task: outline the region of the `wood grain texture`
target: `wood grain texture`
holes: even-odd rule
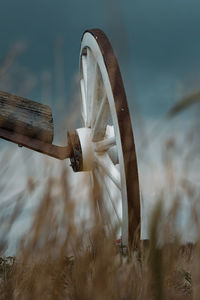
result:
[[[37,139],[47,143],[52,143],[54,130],[53,125],[53,119],[51,109],[46,105],[36,102],[14,95],[0,91],[0,128],[6,129],[32,138],[37,138]]]

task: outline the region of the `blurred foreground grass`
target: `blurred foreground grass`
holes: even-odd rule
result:
[[[165,221],[161,223],[162,215],[162,205],[159,201],[152,218],[149,241],[142,241],[136,240],[133,249],[129,249],[129,256],[121,256],[119,247],[115,245],[116,233],[116,228],[105,232],[104,221],[98,218],[91,200],[89,202],[91,218],[77,223],[77,211],[76,202],[69,190],[67,167],[63,165],[60,170],[60,175],[55,182],[53,176],[49,175],[40,203],[34,216],[30,230],[19,241],[15,258],[2,258],[0,262],[0,299],[199,299],[200,255],[200,243],[183,245],[178,236],[174,235],[173,224],[178,209],[176,199],[168,217]],[[1,217],[0,222],[1,228],[5,228],[3,236],[1,230],[1,241],[0,246],[2,255],[6,246],[4,237],[8,235],[9,231],[18,217],[23,204],[22,197],[17,202],[12,215],[8,218]],[[163,237],[163,245],[159,245],[158,240],[161,232]],[[32,183],[31,188],[27,186],[31,192],[38,188]],[[57,190],[56,197],[54,191],[54,182]]]

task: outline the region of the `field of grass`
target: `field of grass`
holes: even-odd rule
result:
[[[90,224],[85,220],[77,222],[77,213],[82,199],[76,202],[69,188],[69,175],[65,163],[61,165],[59,173],[56,178],[51,171],[51,166],[46,166],[46,181],[43,191],[40,195],[39,204],[33,218],[30,228],[18,242],[15,257],[4,257],[7,246],[6,238],[20,216],[25,200],[24,195],[18,197],[12,214],[8,216],[3,214],[0,215],[0,253],[2,257],[0,261],[0,299],[38,300],[43,299],[95,299],[99,300],[108,299],[125,300],[134,299],[164,299],[168,300],[185,299],[199,299],[200,289],[200,240],[197,239],[195,244],[188,243],[184,244],[181,238],[176,232],[175,225],[181,199],[186,196],[191,200],[194,223],[199,237],[198,203],[199,199],[199,192],[187,178],[182,177],[180,184],[181,192],[177,192],[178,187],[174,180],[177,171],[173,169],[173,159],[177,146],[173,139],[169,139],[165,145],[164,166],[166,173],[166,190],[162,191],[158,203],[153,214],[149,229],[150,239],[146,241],[140,241],[138,233],[132,232],[135,237],[133,247],[128,250],[128,255],[122,255],[120,247],[115,243],[116,238],[117,226],[108,232],[104,226],[105,220],[98,218],[91,198],[87,203],[90,213]],[[170,111],[168,118],[177,114],[200,98],[198,93],[181,102]],[[28,177],[26,190],[30,194],[37,190],[37,180]],[[162,203],[170,200],[174,203],[163,222],[163,208]],[[8,154],[1,162],[1,177],[5,176],[6,165],[9,161]],[[186,170],[192,159],[189,155],[184,165]],[[162,243],[159,242],[162,235]],[[195,130],[192,134],[196,134]]]
[[[116,228],[109,232],[105,232],[102,220],[94,218],[89,229],[84,220],[81,225],[76,222],[76,211],[75,202],[69,190],[67,169],[63,166],[56,184],[60,189],[55,198],[53,193],[54,179],[50,176],[30,229],[19,242],[15,258],[2,258],[0,262],[0,299],[137,299],[199,299],[200,255],[200,243],[183,245],[178,237],[173,235],[173,240],[169,241],[173,230],[173,219],[176,215],[177,205],[173,207],[166,222],[160,223],[162,206],[158,205],[154,213],[151,224],[149,241],[141,241],[136,238],[132,249],[129,249],[128,255],[124,256],[115,242],[116,234]],[[2,229],[7,223],[7,231],[10,230],[21,209],[20,198],[11,217],[6,220],[2,217],[1,221]],[[164,238],[164,246],[158,245],[158,236],[162,231]],[[1,243],[2,255],[6,245],[2,238]],[[33,181],[31,187],[31,193],[36,187]],[[5,231],[5,235],[9,233]]]

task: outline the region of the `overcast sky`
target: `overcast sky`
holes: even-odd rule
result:
[[[157,196],[155,192],[161,183],[165,184],[161,162],[162,157],[160,151],[161,139],[156,141],[147,151],[151,157],[151,163],[146,161],[140,147],[143,134],[135,118],[134,112],[147,122],[147,129],[156,125],[170,107],[180,98],[200,89],[200,0],[105,0],[20,0],[0,0],[0,67],[6,55],[17,42],[23,43],[26,47],[8,73],[0,75],[0,89],[27,97],[45,103],[49,96],[55,119],[59,119],[61,111],[56,108],[58,101],[62,101],[66,112],[74,98],[74,92],[78,87],[76,81],[79,63],[80,37],[87,28],[101,28],[108,36],[113,46],[118,59],[123,77],[136,136],[136,145],[138,157],[140,181],[140,186],[147,204],[146,208],[148,212],[148,200],[151,206]],[[176,137],[188,127],[188,120],[183,119],[180,123],[171,123],[171,128],[167,128],[162,138],[162,143],[166,136],[174,133]],[[60,76],[56,73],[55,64],[56,53],[60,56],[63,63]],[[200,179],[197,161],[192,178],[199,185]],[[59,95],[56,78],[61,78],[64,73],[64,80],[60,81],[61,95]],[[151,185],[152,168],[156,174],[156,183]],[[46,90],[42,87],[46,84]]]
[[[32,1],[22,0],[0,0],[1,4],[0,17],[0,38],[1,42],[0,53],[0,60],[16,41],[24,41],[28,44],[26,50],[17,62],[31,72],[39,79],[41,78],[41,72],[48,71],[52,73],[53,103],[56,99],[55,88],[55,72],[54,67],[56,42],[60,37],[64,42],[64,68],[65,78],[64,82],[66,101],[70,102],[72,91],[72,81],[78,69],[78,59],[81,35],[85,29],[95,27],[103,29],[110,39],[118,57],[126,87],[131,110],[135,102],[142,113],[158,116],[166,111],[174,101],[183,95],[198,89],[200,78],[200,20],[199,16],[200,4],[199,0],[170,0],[166,1],[154,0],[106,0],[97,1],[93,0],[78,1],[74,0],[36,0]],[[35,88],[29,92],[28,96],[44,102],[41,98],[41,79]],[[17,76],[15,85],[9,88],[16,92],[22,78]]]

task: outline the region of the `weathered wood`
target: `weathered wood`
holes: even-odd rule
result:
[[[14,95],[0,91],[0,128],[12,131],[31,138],[34,138],[47,143],[52,143],[53,137],[53,121],[51,109],[46,105],[36,102]]]

